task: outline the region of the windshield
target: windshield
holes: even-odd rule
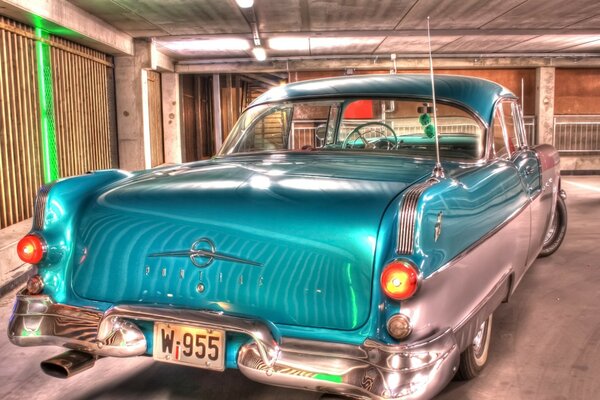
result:
[[[265,104],[249,108],[240,118],[225,142],[220,155],[269,151],[346,151],[403,153],[427,157],[435,157],[435,135],[439,132],[440,153],[442,157],[457,159],[477,160],[484,156],[484,129],[477,119],[460,107],[437,103],[437,133],[433,123],[433,105],[419,100],[355,99],[343,100],[291,102]]]

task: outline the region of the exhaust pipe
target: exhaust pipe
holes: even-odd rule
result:
[[[65,379],[84,371],[94,366],[96,360],[96,356],[87,353],[71,350],[41,362],[41,369],[47,374],[54,377]]]

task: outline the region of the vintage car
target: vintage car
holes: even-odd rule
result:
[[[153,356],[154,360],[214,370],[237,367],[247,378],[264,383],[357,398],[392,399],[431,399],[456,375],[464,380],[476,376],[487,362],[494,309],[509,299],[535,257],[555,252],[565,235],[567,218],[557,152],[549,145],[528,147],[521,111],[516,97],[500,85],[486,80],[455,76],[435,76],[435,100],[429,75],[369,75],[299,82],[271,89],[245,110],[216,157],[208,160],[133,173],[108,169],[42,186],[36,200],[33,229],[17,246],[23,260],[37,266],[39,272],[18,295],[8,331],[11,342],[20,346],[57,345],[71,350],[41,363],[48,374],[65,378],[90,367],[101,357]]]

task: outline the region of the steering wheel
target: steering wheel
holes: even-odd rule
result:
[[[363,141],[365,149],[369,147],[373,149],[382,149],[379,145],[384,144],[386,145],[385,150],[394,150],[399,144],[398,138],[394,130],[387,124],[380,122],[367,122],[356,127],[346,136],[342,144],[342,148],[356,148],[358,140]],[[369,132],[368,127],[372,127],[369,129],[374,132],[375,127],[383,127],[389,131],[393,137],[393,143],[390,137],[380,130],[378,130],[380,137],[375,141],[369,142],[365,136],[365,133]],[[350,142],[350,138],[354,135],[358,136],[356,140]]]

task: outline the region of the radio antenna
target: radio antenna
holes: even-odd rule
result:
[[[431,40],[430,31],[430,18],[428,15],[427,20],[427,31],[428,39],[429,57],[430,75],[432,91],[434,121],[434,123],[435,151],[436,149],[436,164],[433,171],[432,175],[437,178],[442,178],[445,176],[443,168],[440,161],[439,138],[438,126],[437,119],[437,111],[435,90],[433,65],[432,56]]]

